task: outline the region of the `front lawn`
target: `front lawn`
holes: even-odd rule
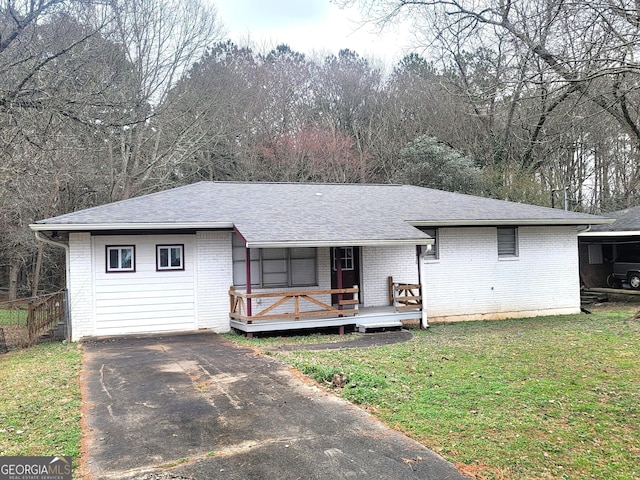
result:
[[[416,331],[413,341],[385,347],[326,351],[293,351],[276,355],[332,389],[339,395],[365,408],[389,425],[405,433],[438,452],[465,472],[483,479],[593,478],[621,479],[640,478],[640,406],[640,320],[626,320],[632,311],[585,315],[490,322],[473,322],[435,325],[426,331]],[[259,347],[262,339],[256,339],[253,344]]]
[[[47,343],[31,348],[9,352],[0,356],[0,456],[71,455],[76,462],[80,454],[81,429],[79,372],[81,361],[80,353],[76,344]]]

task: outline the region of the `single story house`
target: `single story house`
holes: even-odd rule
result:
[[[489,319],[578,313],[580,309],[577,228],[607,222],[602,217],[405,185],[203,182],[49,218],[30,225],[40,239],[67,249],[67,276],[72,338],[205,329],[223,332],[234,328],[247,332],[333,326],[381,326],[414,317],[423,322]]]
[[[608,217],[614,219],[613,223],[592,225],[589,229],[580,232],[578,236],[580,274],[583,285],[588,288],[601,288],[618,286],[618,282],[611,280],[615,260],[629,262],[640,263],[640,206],[637,206],[605,214]]]

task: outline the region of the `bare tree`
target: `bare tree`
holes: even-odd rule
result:
[[[499,158],[505,154],[517,162],[512,164],[533,176],[547,166],[541,153],[554,141],[547,134],[547,126],[556,112],[567,114],[565,106],[575,109],[570,115],[572,122],[565,122],[565,130],[577,122],[584,122],[582,130],[594,123],[579,118],[581,113],[598,114],[596,109],[609,115],[613,128],[605,127],[619,141],[628,142],[631,156],[637,161],[640,147],[640,64],[637,59],[640,36],[640,10],[637,4],[623,0],[613,0],[604,2],[549,0],[516,1],[510,0],[353,0],[339,3],[359,4],[371,20],[381,25],[401,19],[411,22],[426,49],[437,58],[447,59],[444,63],[457,64],[460,52],[471,52],[481,47],[497,55],[495,84],[494,99],[500,103],[485,105],[485,110],[474,112],[480,118],[494,107],[492,115],[487,119]],[[565,154],[564,161],[579,170],[568,176],[577,180],[583,173],[593,169],[596,158],[592,152],[581,156],[581,162]],[[464,81],[465,71],[458,63],[458,74]],[[581,186],[575,186],[576,199],[582,195]],[[476,99],[469,98],[470,104],[478,106]],[[636,185],[637,180],[630,179],[628,186]],[[594,107],[586,108],[585,99]],[[629,171],[616,166],[617,171]]]
[[[125,121],[115,127],[107,126],[102,132],[108,144],[111,169],[111,199],[122,199],[161,188],[173,173],[173,167],[180,158],[175,157],[176,145],[192,133],[190,128],[166,129],[166,119],[162,119],[162,115],[170,110],[169,93],[181,76],[205,53],[206,49],[220,39],[221,29],[214,9],[197,0],[111,0],[108,9],[113,19],[106,34],[113,42],[122,45],[131,68],[131,81],[133,89],[133,100],[127,107]]]

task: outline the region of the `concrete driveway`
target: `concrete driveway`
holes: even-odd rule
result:
[[[83,344],[84,359],[83,382],[85,434],[85,469],[91,479],[159,479],[163,478],[224,479],[336,479],[342,478],[393,479],[465,479],[452,465],[421,445],[386,427],[367,413],[300,379],[283,363],[236,346],[214,334],[197,334],[127,338],[87,342]]]

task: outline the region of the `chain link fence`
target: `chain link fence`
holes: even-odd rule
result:
[[[64,290],[55,293],[11,301],[0,302],[0,354],[12,349],[28,347],[40,342],[61,340],[66,338],[66,296]]]

